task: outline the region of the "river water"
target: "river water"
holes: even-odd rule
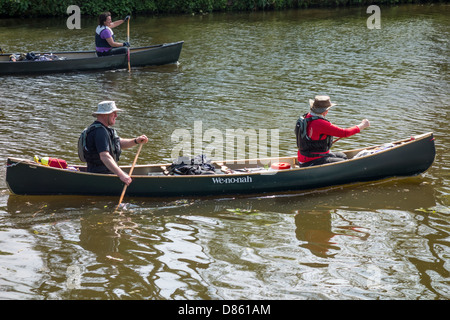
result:
[[[137,46],[185,40],[178,65],[114,71],[28,76],[0,77],[0,159],[4,164],[8,156],[31,158],[35,155],[58,157],[77,164],[76,144],[80,131],[94,119],[90,115],[100,100],[113,99],[122,110],[115,127],[123,138],[145,133],[151,140],[142,150],[137,164],[170,162],[178,141],[171,136],[178,128],[187,132],[214,130],[225,135],[227,130],[252,130],[278,136],[279,156],[296,155],[293,130],[297,117],[308,110],[308,100],[319,94],[327,94],[339,104],[327,116],[332,122],[345,127],[357,124],[365,117],[372,125],[362,133],[335,143],[334,150],[350,149],[397,140],[430,131],[435,133],[437,153],[433,166],[423,175],[278,195],[259,195],[244,197],[161,199],[125,198],[127,207],[120,215],[113,213],[117,197],[29,197],[10,195],[5,182],[5,165],[0,170],[0,299],[404,299],[450,299],[449,276],[449,191],[449,71],[450,7],[446,5],[381,7],[381,29],[368,29],[366,8],[306,10],[132,18],[130,25],[131,44]],[[96,19],[82,18],[81,30],[68,30],[65,19],[1,19],[0,24],[1,47],[9,52],[92,50]],[[123,152],[121,164],[132,163],[136,149]],[[117,40],[126,41],[126,25],[115,28]],[[208,147],[208,140],[204,138],[199,147]]]

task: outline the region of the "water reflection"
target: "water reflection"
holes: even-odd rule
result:
[[[418,178],[405,178],[321,190],[314,192],[271,195],[247,198],[155,200],[135,198],[127,200],[127,209],[118,214],[113,212],[117,202],[116,198],[62,197],[26,197],[10,196],[5,208],[9,215],[2,223],[23,230],[32,230],[34,240],[33,249],[40,253],[42,262],[39,292],[42,297],[90,298],[111,299],[145,298],[150,299],[232,298],[245,297],[247,290],[257,284],[272,292],[273,297],[319,297],[337,280],[347,282],[359,277],[366,279],[367,266],[363,267],[365,260],[383,252],[385,261],[373,265],[374,270],[384,273],[392,264],[397,265],[398,254],[409,256],[417,247],[413,242],[406,247],[396,238],[388,251],[386,247],[374,248],[374,244],[395,234],[379,234],[381,230],[389,230],[403,224],[404,240],[428,238],[430,257],[440,258],[441,253],[436,251],[444,235],[416,234],[421,225],[434,229],[433,224],[422,210],[433,210],[436,205],[433,188]],[[444,265],[423,261],[412,256],[408,259],[423,275],[419,277],[421,283],[431,289],[437,287],[427,274],[430,267],[443,277],[448,274]],[[294,288],[283,296],[267,280],[276,270]],[[322,290],[299,294],[298,290],[307,288],[309,277],[330,278],[330,283],[324,284]],[[343,274],[335,265],[334,260],[355,264],[355,269]],[[369,252],[361,251],[357,259],[349,250],[371,246]],[[405,217],[404,212],[417,211],[414,217]],[[329,299],[339,293],[331,291],[326,295]],[[261,292],[252,297],[268,297]],[[276,239],[284,239],[285,244],[277,243]],[[347,296],[355,298],[354,292],[348,292]],[[218,272],[225,267],[226,273]],[[369,289],[365,294],[372,295]]]
[[[368,240],[371,228],[367,221],[359,224],[349,221],[345,218],[345,211],[350,210],[350,211],[359,210],[364,211],[368,208],[375,210],[385,208],[394,208],[400,210],[404,210],[413,211],[417,209],[413,201],[419,197],[423,200],[427,200],[427,207],[432,207],[436,204],[433,198],[433,189],[427,184],[422,185],[418,188],[413,185],[413,190],[408,183],[403,185],[404,181],[398,181],[395,185],[395,189],[385,188],[386,184],[381,184],[376,187],[372,186],[371,190],[364,190],[352,193],[351,200],[351,205],[335,201],[336,209],[318,209],[317,205],[307,206],[303,204],[296,212],[295,220],[296,228],[296,235],[299,240],[305,242],[301,246],[308,249],[314,254],[320,257],[334,257],[340,249],[339,245],[332,239],[341,236],[349,236],[358,238],[360,240]],[[314,194],[312,198],[318,200]],[[396,192],[391,196],[393,191]],[[344,213],[340,213],[343,209]]]
[[[311,253],[320,257],[333,257],[337,254],[332,252],[339,249],[339,247],[331,241],[333,237],[338,234],[332,232],[331,217],[331,213],[327,211],[313,211],[309,212],[298,213],[295,220],[296,226],[296,237],[301,241],[306,243],[300,246],[311,251]]]
[[[338,226],[336,232],[331,231],[335,228],[332,227],[333,216],[332,212],[325,210],[317,210],[307,211],[299,210],[295,217],[296,229],[296,237],[301,241],[306,243],[300,245],[300,246],[309,250],[313,254],[322,258],[333,258],[337,253],[336,251],[340,250],[339,245],[335,242],[333,242],[333,238],[337,236],[348,236],[357,237],[361,240],[367,240],[370,234],[360,229],[360,227],[352,225],[351,221],[346,221],[344,217],[339,216],[339,218],[350,224],[346,226]]]
[[[26,77],[3,77],[0,93],[0,160],[5,161],[7,156],[31,157],[35,154],[54,156],[79,164],[75,149],[79,133],[92,120],[91,113],[99,99],[114,99],[124,111],[116,126],[122,137],[148,132],[151,142],[140,154],[139,164],[171,161],[171,134],[175,128],[192,128],[194,121],[203,120],[203,128],[232,129],[280,129],[280,155],[296,154],[293,124],[306,107],[308,99],[319,93],[328,93],[341,104],[330,116],[331,121],[349,127],[367,116],[374,125],[364,134],[338,141],[337,150],[348,149],[400,139],[427,131],[435,131],[437,155],[434,165],[424,175],[305,192],[225,198],[165,199],[127,198],[128,205],[121,215],[112,214],[119,199],[104,197],[17,197],[6,192],[4,167],[0,169],[0,296],[8,298],[53,299],[267,299],[448,299],[448,202],[449,196],[448,111],[448,6],[402,6],[382,10],[382,32],[366,29],[366,10],[355,8],[340,10],[307,10],[221,15],[136,18],[133,23],[132,43],[137,46],[185,39],[179,65],[134,69],[130,75],[126,70]],[[1,47],[15,51],[36,51],[49,49],[86,50],[92,48],[93,42],[89,21],[76,34],[49,20],[31,21],[1,19],[0,26]],[[124,151],[121,163],[131,163],[135,154]]]

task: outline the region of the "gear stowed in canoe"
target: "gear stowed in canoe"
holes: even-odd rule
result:
[[[343,151],[350,160],[316,166],[299,168],[297,157],[237,160],[224,162],[211,161],[212,171],[208,170],[207,174],[170,174],[169,167],[173,164],[136,165],[132,174],[133,182],[128,186],[127,196],[162,197],[207,196],[219,196],[229,194],[272,193],[297,190],[312,189],[358,182],[380,180],[388,177],[417,175],[427,170],[433,163],[435,156],[435,146],[433,133],[426,133],[392,143],[347,151]],[[20,195],[110,195],[115,196],[120,195],[124,185],[116,175],[87,173],[85,166],[69,165],[68,169],[63,169],[41,165],[30,159],[7,158],[6,181],[11,192]],[[131,170],[130,166],[121,166],[124,171]]]

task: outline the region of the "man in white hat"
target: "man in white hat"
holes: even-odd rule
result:
[[[144,135],[130,139],[124,139],[119,137],[115,129],[111,128],[115,123],[118,112],[123,110],[117,108],[114,101],[103,101],[98,104],[97,110],[91,114],[98,119],[88,127],[86,138],[86,147],[84,151],[84,155],[87,163],[87,172],[115,174],[128,186],[132,180],[129,175],[122,170],[118,165],[121,150],[129,148],[141,143],[148,143],[148,138]]]
[[[298,119],[295,130],[297,139],[298,153],[298,159],[302,167],[342,161],[347,159],[346,154],[339,152],[329,152],[333,142],[333,137],[347,137],[355,134],[370,126],[369,120],[365,119],[359,124],[353,127],[347,128],[341,128],[333,124],[325,118],[330,108],[336,105],[330,101],[330,97],[325,95],[317,95],[314,100],[309,100],[310,106],[310,112],[304,115]]]

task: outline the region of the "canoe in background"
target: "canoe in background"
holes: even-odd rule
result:
[[[19,61],[13,62],[8,60],[11,54],[4,54],[0,55],[0,75],[36,74],[99,70],[122,69],[128,68],[128,63],[127,54],[98,57],[95,51],[81,51],[79,52],[53,52],[52,54],[57,56],[60,60],[42,61]],[[154,65],[160,65],[176,63],[178,61],[184,41],[136,48],[130,48],[130,57],[131,67],[140,67]],[[47,53],[36,53],[36,55],[43,55]]]

